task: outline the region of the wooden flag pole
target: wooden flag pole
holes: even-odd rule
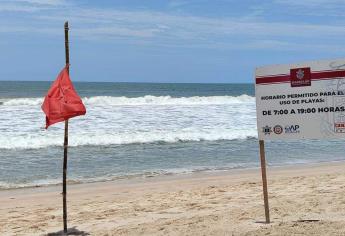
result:
[[[64,233],[67,233],[67,195],[66,197],[67,191],[66,187],[67,167],[67,161],[68,141],[68,120],[69,119],[65,120],[64,139],[64,151],[63,170],[63,215]],[[66,66],[68,66],[67,70],[69,74],[69,47],[68,32],[69,28],[68,25],[68,21],[66,21],[64,25],[65,39],[65,48]]]
[[[263,188],[264,202],[265,212],[266,222],[267,224],[270,223],[269,207],[268,198],[267,182],[266,169],[265,151],[264,142],[263,140],[259,140],[260,153],[261,167],[262,178]]]

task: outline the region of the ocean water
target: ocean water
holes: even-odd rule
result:
[[[139,83],[75,83],[75,87],[82,98],[87,109],[87,115],[71,119],[69,127],[69,142],[68,179],[70,183],[92,182],[130,178],[146,178],[154,176],[187,173],[202,171],[219,171],[243,168],[259,168],[258,146],[255,107],[254,88],[253,84],[161,84]],[[0,189],[14,188],[55,184],[61,183],[63,150],[63,123],[54,125],[47,130],[43,128],[45,124],[45,117],[40,107],[51,82],[0,82]],[[306,141],[266,142],[267,164],[277,166],[345,160],[345,140],[329,140],[325,141],[305,140]]]

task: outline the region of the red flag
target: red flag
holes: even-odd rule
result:
[[[86,109],[77,93],[74,88],[69,76],[68,69],[67,65],[60,73],[49,90],[47,94],[41,107],[46,115],[46,128],[55,123],[63,121],[73,117],[83,115],[86,113]]]

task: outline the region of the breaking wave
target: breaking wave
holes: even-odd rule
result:
[[[80,146],[94,145],[99,146],[134,144],[157,143],[172,143],[194,141],[206,141],[229,140],[237,140],[257,137],[256,130],[252,130],[234,131],[214,131],[210,133],[182,133],[184,132],[176,133],[156,133],[154,132],[150,133],[118,134],[80,134],[80,135],[71,133],[69,146],[75,147]],[[57,135],[36,135],[13,137],[0,137],[0,149],[34,149],[45,148],[51,146],[61,146],[63,142],[61,134]]]
[[[149,95],[135,98],[121,97],[96,96],[83,99],[87,109],[87,115],[73,118],[70,124],[70,146],[75,146],[97,145],[101,146],[112,145],[122,145],[138,143],[167,143],[230,140],[253,138],[257,136],[255,109],[255,98],[244,94],[240,96],[212,96],[204,97],[198,96],[188,97],[154,96]],[[47,131],[43,129],[45,122],[45,117],[40,107],[44,98],[15,98],[1,101],[0,110],[1,117],[0,122],[0,149],[37,149],[52,146],[62,146],[63,124],[59,123],[51,127]]]
[[[123,96],[119,97],[105,96],[83,97],[83,102],[87,105],[102,105],[123,106],[132,105],[136,106],[141,105],[210,105],[233,104],[245,102],[254,102],[254,97],[244,94],[239,96],[211,96],[205,97],[201,96],[185,97],[157,96],[148,95],[141,97],[135,97],[131,98]],[[0,105],[11,106],[22,106],[20,105],[34,106],[41,105],[43,101],[43,98],[18,98],[0,101]]]

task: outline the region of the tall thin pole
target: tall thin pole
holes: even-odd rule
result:
[[[63,215],[64,233],[67,233],[67,195],[66,197],[67,191],[66,186],[67,168],[67,164],[68,144],[68,120],[69,119],[65,120],[64,140],[64,151],[63,170]],[[68,21],[66,21],[64,25],[65,39],[65,48],[66,66],[69,66],[69,48],[68,32],[69,28],[68,25]],[[69,74],[69,67],[67,69]]]
[[[269,207],[268,196],[267,183],[266,168],[265,151],[264,142],[263,140],[259,140],[260,153],[261,167],[262,176],[263,190],[264,201],[265,213],[266,223],[270,223]]]

